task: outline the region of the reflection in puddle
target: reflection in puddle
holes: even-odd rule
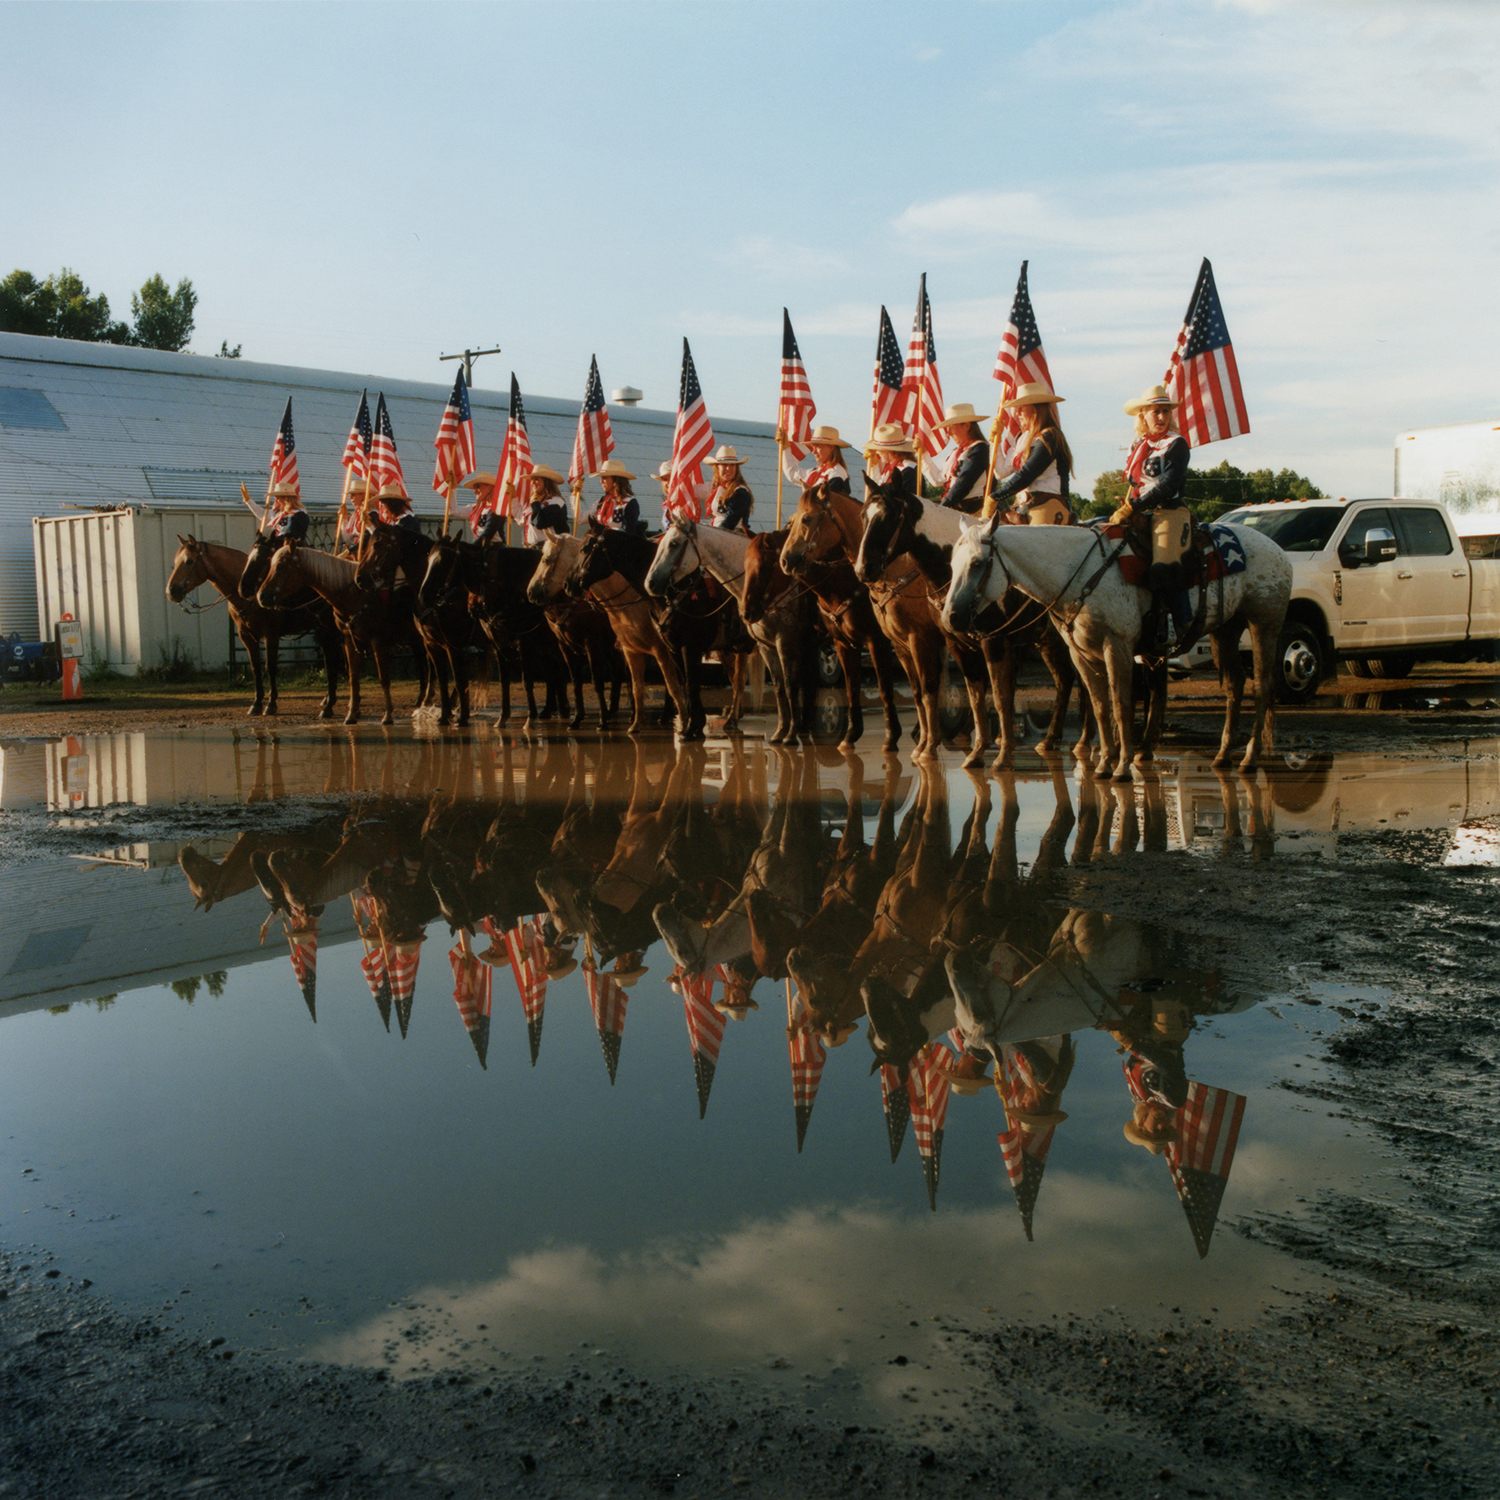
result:
[[[372,734],[149,737],[6,750],[5,799],[74,816],[215,799],[247,805],[245,830],[182,842],[146,837],[60,869],[33,864],[10,877],[0,987],[18,1151],[43,1164],[34,1208],[120,1287],[143,1293],[204,1280],[213,1317],[256,1314],[264,1338],[412,1370],[454,1358],[557,1356],[587,1339],[687,1361],[884,1366],[903,1310],[1044,1309],[1198,1301],[1249,1312],[1291,1273],[1267,1251],[1215,1230],[1221,1215],[1283,1210],[1312,1181],[1367,1171],[1365,1148],[1269,1086],[1303,1064],[1298,1030],[1235,977],[1234,953],[1189,945],[1165,929],[1057,900],[1061,868],[1172,847],[1253,858],[1336,853],[1339,833],[1391,824],[1449,831],[1448,859],[1494,862],[1494,838],[1470,824],[1500,811],[1494,756],[1400,765],[1376,757],[1290,756],[1254,780],[1225,776],[1184,755],[1129,786],[1099,783],[1055,756],[1002,776],[754,744],[411,738]],[[60,1018],[25,1012],[128,990],[130,1003]],[[322,1312],[299,1332],[284,1317],[296,1294]],[[79,793],[55,761],[90,764]],[[408,1299],[436,1308],[413,1336]]]

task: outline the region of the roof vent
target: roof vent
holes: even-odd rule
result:
[[[643,398],[643,392],[631,386],[627,386],[611,391],[611,401],[616,404],[631,407],[637,406]]]

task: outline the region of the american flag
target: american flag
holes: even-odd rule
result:
[[[874,374],[872,401],[871,434],[881,425],[899,420],[904,407],[901,354],[887,310],[882,304]]]
[[[1054,389],[1029,295],[1027,262],[1023,261],[1008,322],[1003,334],[992,375],[995,380],[1002,382],[1002,401],[1012,398],[1022,383],[1042,382],[1050,390]],[[1018,466],[1017,447],[1022,429],[1022,416],[1017,408],[1004,412],[1000,455],[1014,468]]]
[[[1180,429],[1191,448],[1250,432],[1249,423],[1236,363],[1209,260],[1205,257],[1163,383],[1169,395],[1183,403],[1179,411]]]
[[[315,1003],[318,933],[314,930],[287,932],[292,967],[310,1016],[316,1021]]]
[[[292,401],[290,396],[272,448],[269,465],[269,488],[274,489],[278,484],[285,483],[293,486],[296,497],[301,498],[300,483],[292,420]]]
[[[790,321],[788,309],[783,308],[784,324],[780,400],[776,424],[786,430],[789,449],[799,460],[807,451],[804,445],[811,431],[816,411],[806,373]]]
[[[611,1083],[614,1084],[620,1055],[628,1000],[627,992],[609,973],[599,971],[589,962],[584,967],[585,988],[594,1017]]]
[[[701,464],[714,449],[714,437],[702,392],[690,352],[688,341],[684,336],[679,404],[673,441],[670,476],[665,508],[678,515],[684,515],[696,520],[700,518],[699,492],[703,481]]]
[[[487,1068],[487,1051],[490,1034],[492,1001],[492,970],[459,942],[448,952],[455,983],[454,1000],[467,1033],[474,1048],[482,1069]]]
[[[1189,1082],[1187,1100],[1179,1109],[1174,1120],[1180,1139],[1168,1145],[1166,1155],[1172,1178],[1185,1212],[1200,1259],[1206,1257],[1230,1173],[1246,1104],[1246,1096]]]
[[[385,1029],[389,1031],[391,1004],[391,988],[386,968],[384,948],[371,938],[375,933],[374,904],[367,891],[362,888],[350,893],[353,912],[362,942],[366,944],[366,953],[360,966],[380,1013]]]
[[[911,1118],[918,1145],[931,1209],[935,1212],[941,1153],[950,1093],[948,1073],[940,1066],[937,1045],[928,1045],[912,1062],[907,1082]]]
[[[905,1082],[901,1079],[899,1069],[883,1063],[879,1070],[891,1161],[895,1162],[900,1152],[911,1113],[910,1103]]]
[[[434,444],[437,453],[432,488],[440,494],[446,494],[449,488],[477,469],[473,422],[465,378],[460,365],[453,389],[445,406]]]
[[[411,1016],[420,951],[420,941],[392,943],[388,946],[385,955],[386,968],[401,1035],[406,1036]]]
[[[384,397],[382,392],[378,397],[376,417],[369,458],[370,479],[376,490],[391,484],[398,485],[405,489],[404,478],[391,423]]]
[[[826,1051],[819,1037],[809,1028],[804,1014],[800,1013],[788,1022],[788,1040],[798,1151],[802,1150],[826,1059]]]
[[[516,981],[527,1026],[532,1066],[537,1064],[543,1024],[545,1001],[548,980],[545,966],[544,941],[539,918],[533,917],[502,935]],[[491,926],[491,936],[497,936]]]
[[[614,441],[597,364],[597,356],[592,356],[585,396],[580,411],[574,446],[567,477],[570,485],[577,485],[588,475],[597,473],[603,462],[614,450]]]
[[[701,1120],[704,1116],[726,1027],[726,1017],[714,1007],[712,1001],[714,977],[706,974],[694,977],[684,977],[682,989],[685,1014],[693,1057],[695,1080]]]
[[[362,394],[360,404],[348,437],[341,461],[342,465],[359,477],[365,477],[368,473],[373,434],[366,389]]]
[[[1007,1127],[998,1136],[1003,1162],[1022,1217],[1024,1231],[1028,1242],[1033,1241],[1033,1217],[1047,1158],[1057,1127],[1048,1125],[1038,1130],[1028,1131],[1011,1124],[1007,1117]],[[1030,1082],[1024,1062],[1013,1046],[1005,1045],[997,1071],[1001,1094],[1007,1106],[1013,1107],[1018,1089],[1029,1086]]]
[[[502,517],[514,514],[507,486],[516,488],[518,502],[520,481],[534,469],[524,409],[517,379],[512,371],[510,407],[506,433],[496,473],[496,483],[488,502],[476,502],[469,515],[469,526],[476,536],[485,517],[491,510],[497,510]]]
[[[923,272],[901,388],[906,396],[905,425],[928,455],[935,455],[948,445],[947,429],[936,425],[942,419],[944,406],[932,328],[932,316]]]

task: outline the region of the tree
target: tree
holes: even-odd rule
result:
[[[131,331],[125,323],[111,320],[108,298],[103,293],[93,297],[76,272],[67,268],[41,282],[31,273],[17,268],[0,283],[0,330],[55,337],[121,344],[131,343]]]
[[[1092,500],[1083,507],[1080,513],[1083,519],[1088,519],[1101,515],[1109,515],[1123,503],[1128,489],[1123,470],[1111,470],[1100,474],[1095,482]]]
[[[157,273],[145,282],[138,293],[132,295],[132,312],[136,325],[131,341],[136,346],[176,352],[185,348],[192,335],[197,297],[190,280],[184,278],[178,282],[175,292],[169,290],[162,277]]]
[[[1246,473],[1224,460],[1216,467],[1204,470],[1189,469],[1185,486],[1185,497],[1192,514],[1200,521],[1212,520],[1240,506],[1290,499],[1321,498],[1323,492],[1308,479],[1287,468],[1274,472],[1267,468]],[[1123,502],[1127,489],[1123,469],[1101,473],[1094,485],[1093,498],[1081,511],[1084,520],[1111,513]]]
[[[214,357],[232,359],[237,359],[241,358],[242,345],[237,343],[232,350],[228,347],[227,340],[221,340],[221,348]]]

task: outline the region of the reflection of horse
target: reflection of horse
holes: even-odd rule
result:
[[[988,673],[999,721],[999,748],[996,769],[1012,765],[1014,754],[1015,684],[1018,658],[1025,649],[1037,650],[1057,687],[1051,721],[1038,749],[1051,751],[1059,745],[1076,674],[1064,643],[1046,612],[1018,591],[1010,591],[993,611],[978,617],[975,628]],[[951,580],[951,559],[963,519],[961,512],[910,495],[897,487],[869,483],[864,512],[864,532],[854,570],[861,578],[883,574],[893,559],[904,554],[911,556],[934,591],[946,592]],[[972,767],[981,761],[986,733],[977,725],[973,746],[963,765]],[[1088,740],[1089,728],[1086,694],[1079,687],[1084,721],[1080,744]]]
[[[1127,582],[1114,562],[1126,543],[1113,543],[1091,527],[1004,527],[996,519],[965,528],[953,556],[953,580],[943,614],[951,629],[969,629],[985,604],[1016,588],[1045,605],[1063,627],[1095,711],[1101,738],[1100,774],[1128,779],[1133,753],[1133,658],[1151,602],[1150,591]],[[1251,771],[1271,743],[1274,653],[1290,596],[1291,564],[1279,545],[1251,529],[1217,526],[1215,533],[1227,532],[1243,554],[1243,569],[1196,589],[1226,698],[1225,725],[1215,764],[1228,764],[1237,728],[1245,675],[1237,647],[1242,633],[1249,630],[1254,663],[1255,723],[1240,768]]]
[[[165,588],[168,599],[181,606],[190,592],[207,581],[225,598],[227,610],[251,661],[256,694],[248,716],[277,714],[277,675],[280,641],[283,636],[313,633],[325,663],[328,687],[317,717],[330,719],[336,698],[338,633],[330,610],[312,595],[277,609],[264,608],[255,600],[253,588],[242,588],[241,580],[250,554],[222,544],[198,541],[193,535],[178,536],[179,547]],[[270,693],[267,697],[262,665],[262,641],[265,646],[265,665]]]

